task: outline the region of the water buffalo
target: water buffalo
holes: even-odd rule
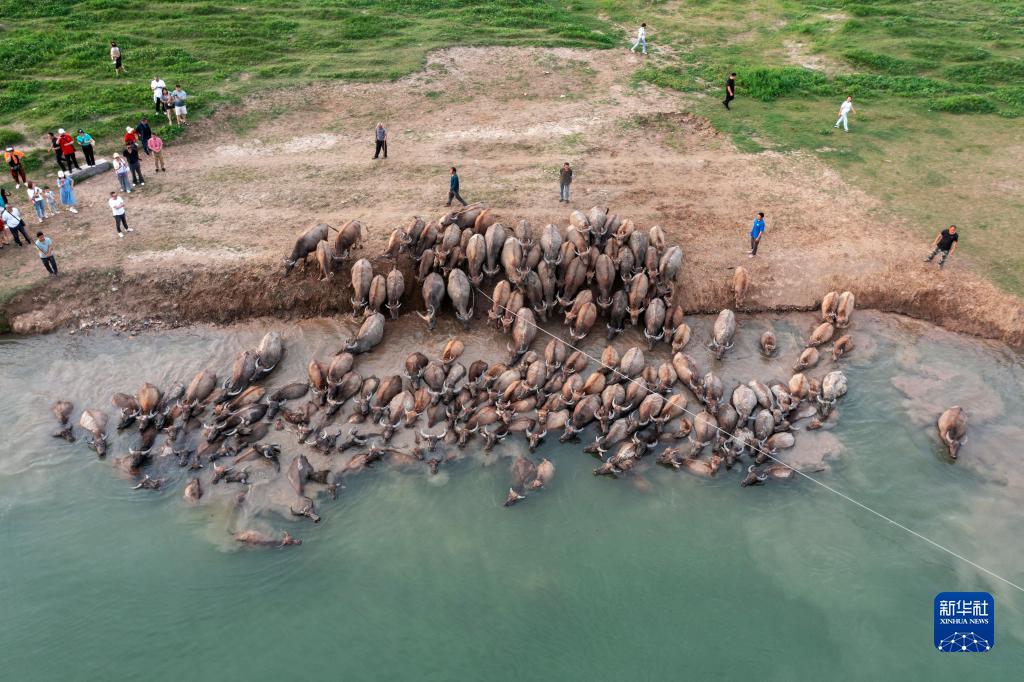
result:
[[[362,235],[363,224],[356,220],[350,220],[341,227],[336,236],[333,244],[334,256],[337,260],[347,260],[350,258],[351,250],[357,246],[358,242]]]
[[[393,267],[386,277],[386,289],[387,301],[386,306],[388,309],[392,320],[398,319],[398,312],[401,306],[405,288],[404,277],[401,271]]]
[[[497,274],[499,270],[499,259],[506,241],[507,233],[504,227],[501,223],[495,223],[488,227],[484,236],[486,249],[486,263],[483,268],[484,272],[487,276],[493,276]]]
[[[620,289],[616,291],[612,298],[612,303],[608,313],[609,319],[607,326],[607,339],[612,339],[624,330],[625,320],[628,313],[628,300],[626,292]]]
[[[647,339],[649,350],[653,350],[655,344],[665,336],[664,325],[666,313],[666,307],[664,301],[660,298],[653,298],[648,305],[644,313],[644,337]]]
[[[966,412],[959,406],[953,406],[944,411],[938,419],[937,424],[939,435],[947,449],[950,456],[954,460],[958,458],[959,449],[967,440],[968,421]]]
[[[350,339],[345,342],[343,350],[354,355],[369,352],[383,340],[385,320],[383,314],[377,313],[366,318],[360,327],[355,337]]]
[[[237,395],[247,388],[257,373],[258,357],[257,353],[251,350],[245,350],[237,357],[232,366],[231,377],[225,381],[226,397],[233,397]]]
[[[713,338],[709,345],[716,358],[720,360],[726,351],[732,348],[733,344],[733,339],[736,328],[736,320],[735,315],[731,309],[724,309],[720,313],[714,324],[713,333]]]
[[[682,267],[683,253],[682,248],[678,246],[673,246],[668,248],[661,257],[658,268],[657,289],[658,293],[663,296],[669,292],[669,288],[675,281]]]
[[[445,295],[445,284],[441,274],[431,272],[425,279],[422,288],[422,296],[426,313],[417,312],[418,315],[427,322],[430,329],[434,329],[436,325],[436,319]]]
[[[777,339],[773,330],[769,329],[762,334],[760,338],[759,344],[763,355],[768,358],[772,357],[775,354],[777,346]]]
[[[354,316],[361,312],[366,305],[373,276],[373,270],[372,266],[368,260],[364,258],[354,262],[351,271],[351,283],[353,290],[353,295],[350,301],[353,310],[352,311]]]
[[[563,237],[557,226],[548,223],[542,230],[540,241],[543,256],[543,260],[551,266],[555,266],[561,262],[560,252],[563,241]]]
[[[106,436],[107,416],[104,412],[99,410],[87,409],[80,415],[79,425],[91,435],[87,439],[88,446],[92,449],[101,457],[105,456],[107,448]]]
[[[836,400],[847,392],[848,383],[845,375],[840,371],[832,371],[825,375],[821,383],[821,389],[820,394],[817,398],[819,408],[819,412],[823,418],[828,416]]]
[[[448,277],[447,293],[456,311],[456,318],[463,323],[464,328],[468,329],[469,323],[473,316],[473,291],[466,275],[461,269],[452,269]]]
[[[647,275],[643,273],[639,273],[634,277],[629,286],[628,299],[628,310],[631,320],[631,324],[635,326],[637,324],[640,313],[646,309],[649,289],[649,281]],[[633,234],[645,234],[636,232]]]
[[[854,309],[855,303],[855,297],[850,291],[844,291],[838,298],[836,309],[836,313],[835,326],[839,328],[844,328],[849,326]]]
[[[749,284],[749,273],[744,267],[740,266],[735,269],[733,284],[735,307],[739,309]]]
[[[284,351],[282,338],[279,332],[275,331],[271,331],[264,335],[256,351],[256,376],[265,376],[275,369],[283,356]]]
[[[597,306],[592,302],[586,302],[581,308],[570,328],[570,335],[573,340],[580,340],[586,337],[592,328],[597,318]]]
[[[287,532],[280,538],[262,533],[254,530],[239,531],[233,535],[235,541],[244,544],[259,547],[282,547],[294,545],[297,546],[302,544],[301,539],[295,538]]]
[[[839,295],[836,291],[830,291],[823,297],[820,308],[821,312],[821,322],[827,322],[834,323],[836,319],[836,315]]]
[[[854,344],[850,335],[844,335],[834,342],[832,353],[833,361],[836,361],[841,357],[845,355],[854,349]]]
[[[316,252],[317,247],[320,242],[328,239],[330,228],[328,225],[321,223],[305,231],[298,236],[290,255],[284,259],[285,267],[284,275],[287,276],[293,268],[300,260],[305,263],[308,255]]]
[[[831,323],[826,322],[820,324],[811,334],[806,344],[808,346],[819,346],[831,340],[834,334],[835,328]]]
[[[510,363],[515,363],[529,348],[537,334],[537,326],[533,313],[529,308],[521,307],[515,315],[515,321],[512,328],[512,342],[507,347],[510,357]]]
[[[802,371],[816,366],[819,360],[819,353],[816,347],[807,347],[801,354],[797,362],[793,368],[794,372]]]
[[[317,243],[315,258],[321,272],[321,281],[326,281],[333,278],[335,271],[335,263],[336,259],[333,247],[331,243],[325,240]]]

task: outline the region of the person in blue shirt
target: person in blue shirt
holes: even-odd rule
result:
[[[43,232],[39,231],[36,235],[35,246],[39,252],[41,261],[44,266],[50,275],[55,276],[58,274],[57,265],[54,254],[52,239],[45,236]]]
[[[91,135],[87,133],[82,129],[78,129],[78,134],[75,139],[77,141],[83,152],[87,165],[91,166],[95,165],[95,157],[93,144],[94,140]]]
[[[765,231],[764,212],[758,212],[757,217],[753,223],[750,235],[751,239],[751,248],[749,252],[749,257],[753,258],[756,256],[760,240]]]
[[[450,170],[450,187],[446,206],[451,206],[452,200],[454,198],[461,202],[465,207],[467,204],[459,193],[459,179],[456,167],[452,166]]]

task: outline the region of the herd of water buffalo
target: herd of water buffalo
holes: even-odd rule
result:
[[[833,363],[854,348],[851,335],[836,333],[851,324],[854,294],[831,292],[822,297],[820,325],[811,332],[787,382],[746,381],[727,389],[713,368],[705,372],[687,351],[691,334],[680,305],[673,301],[683,257],[681,247],[668,245],[661,227],[642,230],[600,208],[572,212],[567,230],[547,224],[537,240],[526,220],[508,230],[485,208],[470,207],[427,223],[418,218],[393,232],[383,256],[397,261],[387,275],[377,273],[366,258],[350,265],[353,316],[364,318],[359,330],[328,361],[310,360],[306,379],[269,391],[261,384],[283,359],[284,347],[278,332],[267,333],[258,347],[241,352],[223,381],[209,368],[165,391],[147,382],[134,395],[115,393],[119,430],[138,424],[140,441],[114,463],[137,480],[136,488],[157,489],[166,481],[146,474],[155,459],[172,459],[192,472],[183,494],[186,501],[199,501],[204,485],[251,484],[253,468],[280,473],[282,446],[266,441],[273,431],[291,429],[325,467],[317,470],[302,451],[286,457],[285,475],[294,495],[291,513],[319,521],[312,485],[334,498],[346,478],[382,460],[435,473],[475,441],[484,452],[510,436],[522,437],[531,454],[550,433],[559,432],[561,442],[580,439],[593,427],[593,440],[582,449],[600,460],[594,475],[624,476],[649,453],[660,464],[708,478],[749,458],[741,468],[743,487],[792,478],[798,471],[778,458],[781,451],[794,446],[796,430],[820,428],[847,389],[847,377],[838,369],[810,377],[827,343]],[[423,311],[418,313],[433,328],[446,300],[465,326],[478,314],[510,336],[507,360],[460,362],[466,347],[458,338],[450,339],[437,359],[416,351],[406,358],[404,369],[381,378],[359,369],[359,355],[370,352],[384,340],[385,306],[396,319],[406,287],[397,259],[410,257],[422,288]],[[328,280],[359,246],[363,226],[353,220],[337,230],[321,224],[301,234],[286,262],[286,272],[312,255]],[[621,352],[610,342],[597,359],[573,345],[590,334],[602,313],[609,341],[630,325],[641,326],[650,352],[661,342],[671,347],[671,360],[648,364],[643,348],[633,346]],[[521,454],[513,458],[506,507],[552,482],[554,463]],[[707,344],[716,363],[733,347],[737,324],[731,308],[719,313]],[[939,417],[939,432],[953,458],[966,436],[966,414],[956,406]],[[101,456],[107,452],[107,414],[87,408],[78,420],[92,448]],[[239,543],[269,546],[297,544],[299,540],[248,530],[234,534]],[[53,408],[62,430],[55,434],[73,441],[71,402],[59,401]],[[572,341],[567,343],[541,325],[557,314],[564,317]],[[750,279],[746,270],[738,267],[733,278],[735,301],[741,303]],[[769,358],[776,353],[776,337],[770,329],[759,336],[760,351]],[[249,487],[241,487],[235,502],[243,505]],[[534,348],[538,332],[551,338]],[[162,447],[155,448],[158,434],[166,434]],[[479,287],[496,279],[488,294]],[[490,304],[477,306],[476,293]]]

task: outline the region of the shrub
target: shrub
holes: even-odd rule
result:
[[[780,68],[757,68],[744,73],[741,79],[744,88],[750,97],[764,101],[768,101],[801,92],[811,91],[826,84],[827,80],[823,74],[807,69],[792,67],[782,67]]]
[[[950,113],[992,113],[996,111],[996,107],[989,98],[979,95],[958,95],[934,99],[929,102],[929,108]]]
[[[5,147],[9,145],[21,144],[26,140],[24,134],[14,130],[4,128],[0,128],[0,147]]]
[[[853,49],[842,53],[845,59],[854,65],[893,75],[910,75],[926,67],[920,62],[905,60],[878,53],[860,49]]]

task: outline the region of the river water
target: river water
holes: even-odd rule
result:
[[[321,497],[319,526],[281,514],[272,483],[252,499],[257,511],[233,512],[227,486],[212,487],[196,507],[183,503],[184,471],[168,470],[172,480],[163,491],[135,491],[109,462],[130,443],[110,426],[111,456],[101,462],[85,445],[52,439],[51,401],[63,396],[84,407],[107,408],[113,391],[133,392],[146,379],[165,387],[209,365],[224,372],[235,355],[275,327],[285,335],[286,357],[267,385],[302,379],[310,356],[328,358],[353,328],[347,319],[296,323],[258,322],[225,328],[202,327],[130,337],[107,332],[0,339],[0,434],[0,598],[4,623],[0,643],[4,680],[418,679],[810,679],[1017,679],[1024,664],[1024,595],[806,480],[742,489],[735,469],[708,481],[646,463],[619,480],[591,476],[596,461],[573,444],[546,443],[540,451],[558,466],[554,482],[512,509],[502,508],[512,454],[525,448],[509,440],[487,456],[473,448],[435,476],[380,466],[351,479],[335,503]],[[1021,468],[1023,360],[1011,351],[904,319],[858,311],[853,332],[859,348],[840,364],[851,380],[834,428],[797,434],[797,446],[784,456],[820,480],[1010,580],[1024,585],[1024,475]],[[812,315],[741,317],[737,345],[715,369],[725,380],[787,378]],[[991,590],[996,600],[996,647],[984,655],[945,655],[932,649],[932,601],[938,591]],[[398,372],[407,353],[420,348],[434,357],[455,328],[443,320],[433,336],[419,322],[388,323],[385,344],[356,367]],[[955,464],[944,457],[933,424],[942,408],[959,403],[970,413],[970,437]],[[242,527],[291,532],[305,541],[300,548],[257,550],[236,546],[229,533]],[[504,339],[477,327],[462,361],[503,354]],[[756,339],[770,323],[780,336],[780,360],[769,363],[757,354]],[[713,362],[700,345],[712,321],[694,318],[690,353],[706,368]],[[284,447],[283,464],[297,449],[292,435],[271,433]]]

